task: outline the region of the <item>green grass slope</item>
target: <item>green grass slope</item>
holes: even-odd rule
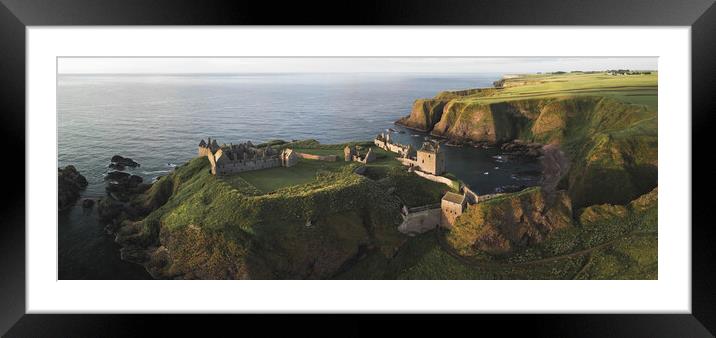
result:
[[[428,232],[411,239],[403,245],[393,257],[378,255],[369,255],[348,270],[334,277],[340,279],[537,279],[541,280],[564,279],[658,279],[657,258],[657,218],[658,210],[657,191],[656,189],[625,205],[598,205],[579,210],[574,224],[554,230],[541,243],[516,248],[511,253],[491,254],[480,251],[469,257],[462,256],[450,244],[454,229],[445,233]],[[499,208],[507,202],[523,201],[530,195],[532,199],[539,194],[537,189],[525,192],[508,195],[487,205]]]
[[[465,212],[459,216],[455,224],[447,236],[447,243],[462,256],[473,256],[482,252],[493,254],[502,254],[511,252],[517,248],[523,247],[544,241],[552,232],[572,225],[572,212],[570,199],[562,192],[558,192],[551,196],[547,196],[540,187],[533,187],[517,193],[509,194],[469,206]]]
[[[129,246],[126,251],[158,278],[217,279],[284,279],[329,278],[349,270],[364,256],[391,257],[407,238],[398,232],[401,205],[416,206],[438,202],[448,186],[425,180],[401,169],[393,154],[374,148],[377,160],[367,165],[344,161],[330,162],[301,159],[296,167],[276,168],[217,177],[210,174],[208,159],[196,158],[177,169],[171,174],[161,178],[144,194],[135,197],[131,204],[146,217],[123,222],[118,234],[119,242]],[[277,148],[290,147],[311,154],[341,154],[346,144],[324,145],[312,140],[287,143],[277,141],[273,143]],[[372,145],[368,142],[353,142],[365,151]],[[149,248],[146,259],[137,251],[137,247]],[[366,167],[366,175],[355,174],[355,170],[362,165]]]
[[[146,201],[156,199],[160,191],[164,194],[166,187],[171,186],[171,194],[166,203],[141,220],[142,234],[151,245],[156,247],[149,265],[153,275],[164,278],[272,278],[327,278],[341,270],[343,265],[362,251],[368,250],[391,256],[403,239],[396,229],[400,221],[400,203],[396,197],[388,194],[374,181],[353,173],[355,164],[351,164],[336,172],[324,172],[311,182],[280,189],[268,194],[246,194],[231,184],[210,174],[208,162],[205,158],[196,158],[161,180],[142,198]]]

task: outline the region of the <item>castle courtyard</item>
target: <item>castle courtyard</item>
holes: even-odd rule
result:
[[[268,193],[284,188],[309,183],[316,180],[316,175],[321,171],[337,171],[341,168],[353,162],[343,161],[343,148],[329,149],[331,148],[304,148],[296,147],[294,150],[301,153],[324,156],[327,155],[336,155],[340,154],[340,160],[333,162],[306,159],[300,158],[296,164],[290,167],[280,167],[257,170],[225,175],[221,179],[240,190],[247,190],[247,184],[257,189],[263,194]],[[376,161],[371,163],[369,167],[377,166],[378,167],[399,166],[400,164],[394,160],[394,154],[375,147],[372,149],[379,157]]]
[[[303,159],[299,159],[297,164],[289,168],[282,168],[280,167],[253,171],[249,171],[226,176],[226,181],[231,182],[234,176],[239,177],[255,187],[265,194],[282,188],[308,183],[316,179],[316,175],[320,170],[331,171],[337,170],[346,164],[340,161],[334,162],[329,162]]]

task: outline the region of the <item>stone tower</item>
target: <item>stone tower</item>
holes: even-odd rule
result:
[[[445,154],[438,143],[428,142],[424,142],[422,148],[417,151],[417,165],[421,171],[435,175],[442,175],[445,171]]]

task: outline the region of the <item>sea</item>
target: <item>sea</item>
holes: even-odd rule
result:
[[[196,156],[199,140],[211,137],[221,143],[249,141],[257,143],[275,139],[292,140],[315,139],[324,144],[373,139],[380,132],[389,132],[396,142],[420,146],[429,135],[394,125],[394,121],[409,114],[415,99],[433,97],[441,91],[491,86],[503,74],[344,73],[338,74],[266,73],[256,74],[59,74],[57,84],[58,166],[74,165],[87,179],[90,185],[82,193],[82,198],[99,198],[105,194],[103,177],[109,170],[110,158],[116,154],[131,158],[142,165],[137,168],[128,168],[127,172],[141,176],[149,183]],[[83,209],[78,201],[76,206],[58,215],[58,279],[146,279],[151,278],[141,266],[123,261],[119,258],[119,247],[97,221],[96,209]],[[464,181],[479,194],[491,193],[506,185],[536,185],[539,179],[515,175],[521,172],[533,172],[539,169],[538,162],[505,162],[498,149],[445,146],[447,170]]]

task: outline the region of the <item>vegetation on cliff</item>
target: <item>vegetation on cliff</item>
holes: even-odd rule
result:
[[[549,192],[539,188],[533,188],[468,207],[451,230],[444,235],[443,249],[460,263],[441,253],[428,255],[443,265],[426,265],[433,269],[452,265],[453,272],[474,276],[481,274],[474,270],[462,271],[461,264],[484,268],[482,273],[499,266],[510,266],[517,275],[535,278],[539,273],[517,272],[516,266],[536,267],[531,262],[545,265],[560,259],[564,265],[552,268],[577,278],[656,278],[657,170],[658,149],[656,83],[656,72],[617,77],[605,73],[529,75],[502,80],[498,88],[492,88],[439,93],[434,99],[445,103],[442,112],[425,111],[423,102],[416,102],[411,115],[396,122],[410,126],[415,121],[438,120],[434,123],[420,128],[456,141],[479,141],[497,144],[517,140],[550,144],[547,148],[562,149],[569,159],[568,171],[559,184],[552,184]]]
[[[355,261],[367,254],[391,257],[407,238],[396,230],[401,221],[400,210],[404,198],[410,203],[437,202],[447,187],[421,179],[414,175],[393,170],[394,164],[378,161],[369,167],[386,173],[383,178],[375,179],[353,173],[361,165],[354,162],[334,162],[330,167],[315,171],[313,179],[285,185],[267,192],[258,189],[240,176],[218,177],[211,175],[207,158],[196,158],[156,182],[145,193],[138,195],[123,207],[108,197],[100,203],[116,205],[117,241],[123,245],[123,258],[145,265],[152,275],[159,278],[227,278],[236,279],[329,278],[350,268]],[[330,151],[332,146],[323,147],[314,144],[312,149]],[[397,188],[409,181],[415,184],[408,188]]]
[[[623,204],[653,189],[657,183],[657,72],[625,76],[615,76],[604,73],[589,73],[526,75],[505,80],[501,87],[440,93],[433,100],[445,103],[442,105],[425,105],[425,100],[417,100],[410,115],[396,122],[429,131],[433,134],[459,141],[467,140],[500,143],[520,139],[531,142],[560,145],[570,159],[571,167],[563,185],[567,189],[576,208],[603,203]],[[437,121],[431,124],[421,124],[417,121]]]
[[[540,187],[532,187],[515,194],[510,194],[469,206],[465,212],[458,218],[456,223],[447,236],[447,241],[460,254],[466,256],[472,256],[480,252],[499,254],[511,252],[515,247],[525,247],[544,241],[551,232],[571,226],[572,220],[571,202],[564,192],[558,191],[551,195],[545,194]]]
[[[337,276],[342,279],[641,279],[654,279],[658,278],[657,249],[657,218],[658,210],[657,191],[656,189],[625,205],[598,205],[576,211],[578,216],[573,225],[556,229],[540,243],[522,247],[515,247],[511,253],[491,255],[476,251],[474,256],[464,256],[457,252],[449,242],[455,228],[449,232],[433,231],[418,236],[406,242],[392,258],[376,255],[369,255],[355,265],[352,269]],[[523,193],[521,199],[534,198],[540,194],[536,189]],[[494,206],[503,205],[508,198],[495,202]]]

